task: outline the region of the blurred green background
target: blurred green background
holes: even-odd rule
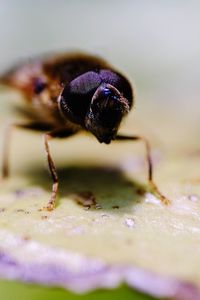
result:
[[[200,71],[199,65],[200,59],[200,2],[195,0],[187,1],[170,0],[162,1],[125,0],[121,1],[113,0],[106,1],[74,0],[48,0],[37,1],[26,0],[0,0],[0,36],[1,40],[0,55],[0,68],[1,72],[21,59],[47,52],[79,49],[100,55],[128,76],[136,88],[136,108],[127,121],[127,128],[136,130],[148,132],[151,138],[162,144],[169,152],[183,148],[194,147],[200,149],[199,141],[195,138],[198,134],[200,125],[200,89],[199,85]],[[123,299],[151,299],[130,291],[124,287],[112,292],[101,291],[85,296],[78,296],[62,291],[36,287],[29,287],[19,284],[1,282],[0,289],[1,299],[13,299],[14,296],[19,295],[21,299],[75,299],[79,298],[88,299]]]

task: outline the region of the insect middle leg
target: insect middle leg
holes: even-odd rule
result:
[[[156,194],[163,204],[167,205],[170,204],[171,201],[161,193],[155,182],[153,178],[153,165],[150,152],[151,152],[150,144],[146,138],[141,136],[128,136],[118,135],[116,138],[116,140],[126,140],[141,141],[144,143],[146,151],[146,158],[148,166],[148,181],[150,186],[155,194]]]

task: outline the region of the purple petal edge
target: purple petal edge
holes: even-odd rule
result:
[[[139,268],[133,266],[111,265],[107,265],[98,261],[84,257],[82,257],[82,264],[87,267],[77,273],[65,267],[59,266],[55,264],[29,263],[21,263],[5,253],[0,253],[0,277],[3,279],[16,280],[20,280],[24,282],[35,283],[63,287],[77,293],[81,293],[96,289],[97,288],[114,288],[119,286],[123,281],[129,286],[158,298],[167,298],[179,300],[200,300],[200,290],[192,284],[174,279]]]

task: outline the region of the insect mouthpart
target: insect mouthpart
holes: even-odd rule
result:
[[[96,137],[100,143],[104,143],[109,144],[113,140],[114,140],[116,135],[122,119],[128,111],[128,104],[126,99],[121,96],[120,92],[116,88],[109,84],[104,84],[99,86],[92,98],[89,108],[85,118],[85,125],[86,129],[92,133]]]
[[[101,122],[101,119],[97,118],[95,114],[90,113],[87,117],[85,121],[86,129],[92,133],[97,139],[100,143],[110,144],[111,141],[114,140],[117,134],[118,129],[119,125],[119,120],[117,120],[117,127],[115,122],[114,126],[108,126],[108,124],[104,123]]]
[[[98,137],[96,136],[99,142],[101,143],[110,144],[112,140],[116,139],[113,137],[115,136],[104,136]]]

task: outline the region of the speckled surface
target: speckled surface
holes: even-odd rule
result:
[[[63,286],[78,292],[89,290],[98,287],[115,287],[122,281],[156,296],[172,296],[184,300],[182,293],[185,287],[192,299],[199,299],[198,289],[200,285],[200,255],[199,251],[200,233],[200,193],[198,167],[200,160],[197,152],[183,150],[178,156],[175,148],[174,154],[164,152],[158,147],[154,147],[152,153],[155,169],[155,178],[162,192],[172,200],[171,206],[163,206],[157,198],[149,192],[145,184],[146,170],[142,145],[129,143],[115,143],[109,146],[99,145],[92,137],[79,135],[70,139],[52,143],[52,150],[58,169],[60,180],[60,194],[56,209],[52,213],[39,210],[48,202],[51,181],[45,168],[45,160],[40,135],[25,131],[16,131],[13,136],[11,156],[11,176],[9,180],[1,181],[0,202],[0,262],[2,266],[1,276],[9,278]],[[74,194],[90,190],[94,195],[98,206],[89,209],[77,204]],[[153,282],[149,284],[151,277]]]

